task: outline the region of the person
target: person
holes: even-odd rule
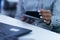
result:
[[[15,2],[11,2],[8,0],[3,0],[3,6],[1,8],[1,14],[9,16],[13,18],[15,17],[16,11],[16,7],[17,3]]]
[[[59,19],[60,15],[60,8],[59,10],[60,6],[59,3],[60,5],[60,0],[19,0],[17,7],[17,12],[15,16],[16,19],[21,20],[25,22],[27,22],[26,19],[26,18],[29,19],[29,22],[28,23],[41,27],[45,29],[52,30],[56,32],[60,32],[60,17]],[[26,14],[24,13],[28,11],[37,11],[38,12],[39,11],[42,16],[40,18],[44,19],[43,20],[43,23],[41,19],[34,19],[34,20],[31,18],[27,16],[25,16]],[[31,21],[32,19],[34,21]],[[30,19],[31,19],[31,20],[30,20]]]

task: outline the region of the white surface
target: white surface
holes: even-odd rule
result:
[[[32,32],[31,33],[26,35],[19,38],[21,40],[60,40],[60,34],[55,33],[41,28],[36,26],[31,25],[20,21],[9,17],[8,16],[0,15],[0,22],[12,25],[21,27],[26,28],[32,30]]]

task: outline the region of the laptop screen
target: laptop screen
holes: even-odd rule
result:
[[[1,25],[0,30],[0,31],[6,35],[7,36],[12,36],[10,37],[15,36],[19,36],[27,34],[31,32],[31,30],[19,27],[10,25],[4,23],[0,23],[0,27]]]

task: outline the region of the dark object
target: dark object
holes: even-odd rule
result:
[[[33,18],[29,18],[29,20],[27,20],[27,23],[32,24],[35,20]],[[27,19],[28,19],[28,18],[27,17]]]
[[[16,10],[16,7],[17,3],[15,2],[9,2],[6,0],[4,0],[4,4],[3,9],[6,10]]]
[[[26,14],[33,17],[40,18],[41,15],[39,15],[39,12],[35,11],[27,11]]]
[[[41,21],[38,21],[41,23],[45,21],[41,18],[39,17],[43,15],[39,14],[39,12],[35,11],[26,11],[26,13],[25,13],[28,18],[26,19],[28,19],[27,23],[31,23],[30,24],[34,22],[35,22],[36,19]]]
[[[22,28],[20,27],[13,26],[2,23],[0,23],[0,40],[18,40],[18,37],[22,36],[31,32],[31,30]]]

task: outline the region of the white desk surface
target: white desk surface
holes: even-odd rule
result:
[[[26,35],[19,38],[19,40],[60,40],[60,34],[55,33],[41,28],[36,26],[31,25],[20,21],[9,17],[8,16],[0,15],[0,22],[8,24],[15,26],[17,26],[28,29],[32,30],[32,32]]]

